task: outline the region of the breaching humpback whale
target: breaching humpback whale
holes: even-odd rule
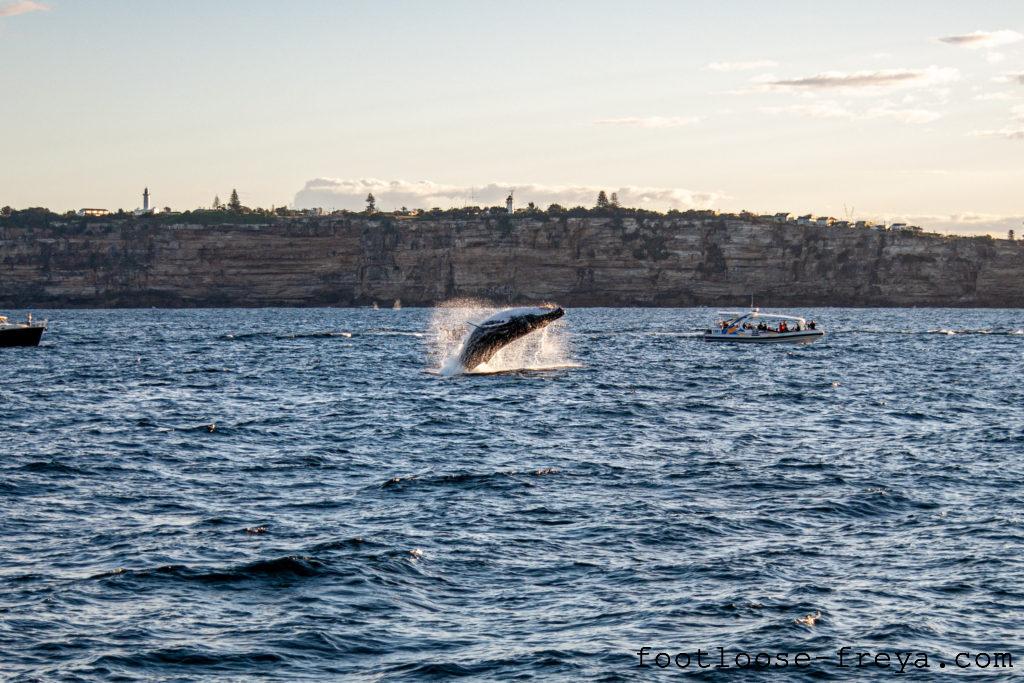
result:
[[[563,309],[555,306],[532,307],[508,309],[495,314],[478,324],[474,324],[474,329],[463,345],[459,358],[464,371],[470,371],[479,365],[488,362],[501,348],[534,331],[542,328],[565,315]]]

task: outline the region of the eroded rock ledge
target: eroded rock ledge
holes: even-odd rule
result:
[[[564,306],[716,306],[748,304],[752,292],[761,306],[943,306],[1024,307],[1024,244],[1002,240],[905,234],[869,229],[764,224],[717,217],[701,219],[569,218],[508,217],[456,220],[399,220],[383,217],[330,217],[286,220],[264,225],[155,225],[134,221],[26,228],[0,225],[0,307],[40,307],[353,306],[401,299],[404,305],[428,305],[462,296],[506,302],[555,301]]]

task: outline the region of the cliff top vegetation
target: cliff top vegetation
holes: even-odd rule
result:
[[[450,208],[412,209],[402,208],[392,211],[378,211],[369,197],[365,211],[338,210],[326,213],[319,209],[303,210],[283,207],[271,208],[252,208],[241,205],[234,195],[229,205],[218,204],[218,208],[175,211],[168,209],[147,213],[119,210],[101,215],[86,215],[72,211],[57,213],[43,207],[31,207],[19,210],[8,206],[0,207],[0,226],[34,229],[55,228],[75,229],[93,226],[127,224],[156,226],[189,225],[220,226],[285,224],[302,221],[327,221],[339,219],[359,219],[392,222],[496,219],[503,224],[522,219],[545,220],[563,220],[569,218],[610,218],[614,219],[703,221],[716,219],[745,221],[753,224],[829,226],[883,230],[897,230],[906,234],[951,239],[994,239],[987,235],[944,235],[898,224],[889,227],[864,221],[836,221],[832,219],[815,219],[808,217],[780,219],[778,215],[760,215],[745,211],[737,213],[721,213],[710,209],[670,210],[663,212],[639,208],[619,206],[613,193],[611,200],[600,196],[595,207],[551,205],[543,209],[532,204],[509,213],[505,206],[471,206]],[[1014,233],[1010,231],[1009,239],[1014,240]]]

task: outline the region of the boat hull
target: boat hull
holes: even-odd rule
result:
[[[775,333],[752,335],[712,333],[706,333],[702,336],[705,341],[734,343],[785,343],[808,344],[818,340],[824,337],[824,331],[818,330],[806,330],[806,331],[782,333]]]
[[[36,326],[31,326],[0,329],[0,348],[7,347],[31,347],[39,345],[45,326],[40,325]]]

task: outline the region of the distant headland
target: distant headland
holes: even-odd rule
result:
[[[93,210],[56,214],[40,208],[0,210],[0,308],[137,307],[364,306],[401,299],[404,305],[425,306],[464,296],[502,303],[552,301],[564,306],[719,306],[748,304],[753,293],[761,306],[909,306],[1024,307],[1024,245],[1015,240],[941,235],[908,225],[883,225],[813,216],[728,214],[707,210],[657,212],[616,206],[609,198],[593,208],[482,207],[378,212],[371,201],[363,212],[246,208],[234,201],[215,209],[179,212],[151,210],[147,193],[145,210],[113,213]]]

